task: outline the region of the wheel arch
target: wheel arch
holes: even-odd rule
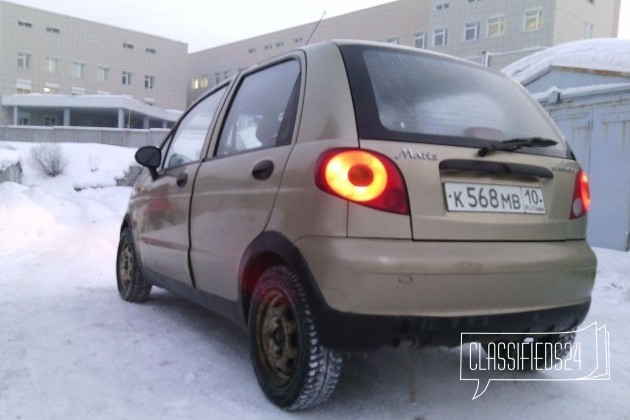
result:
[[[131,229],[132,224],[131,223],[131,219],[129,214],[126,214],[124,217],[120,227],[120,231],[122,234],[122,231],[128,228]]]
[[[303,283],[311,307],[316,310],[324,302],[323,297],[316,284],[307,263],[298,248],[287,238],[279,232],[271,231],[260,234],[249,246],[245,252],[239,270],[239,293],[240,309],[245,325],[247,325],[252,293],[262,273],[268,268],[279,265],[284,265],[297,274]]]

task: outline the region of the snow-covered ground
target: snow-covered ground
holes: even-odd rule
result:
[[[0,183],[0,419],[268,419],[293,418],[268,403],[258,387],[248,357],[245,333],[229,322],[167,292],[154,289],[151,301],[145,304],[128,304],[118,297],[114,270],[118,230],[130,191],[129,187],[115,187],[114,177],[120,176],[133,159],[134,150],[100,145],[62,144],[69,162],[65,175],[52,179],[39,177],[27,163],[30,144],[10,143],[22,156],[25,184]],[[316,411],[300,414],[299,418],[348,419],[449,419],[527,418],[622,419],[630,417],[630,355],[625,346],[630,340],[630,254],[598,249],[599,269],[591,310],[584,326],[596,321],[610,332],[610,381],[557,382],[513,381],[492,382],[484,396],[472,401],[475,382],[460,381],[459,349],[426,349],[419,351],[386,349],[364,356],[347,357],[340,385],[329,404]],[[415,374],[415,403],[411,403],[410,371]],[[546,378],[548,373],[539,373],[527,378]],[[97,187],[75,191],[75,187]]]

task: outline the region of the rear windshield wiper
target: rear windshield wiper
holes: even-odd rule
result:
[[[478,156],[483,157],[494,151],[512,151],[517,150],[523,147],[550,147],[558,144],[557,141],[540,137],[533,137],[529,138],[517,138],[492,144],[488,146],[484,146],[478,150]]]

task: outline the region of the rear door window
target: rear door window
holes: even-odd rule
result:
[[[231,106],[220,135],[216,155],[220,157],[237,154],[253,150],[289,144],[291,139],[297,106],[299,92],[300,66],[297,60],[289,60],[245,76],[239,87]]]

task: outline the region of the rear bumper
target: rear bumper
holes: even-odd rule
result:
[[[346,351],[360,351],[372,349],[402,339],[412,339],[422,345],[458,345],[461,332],[547,332],[568,330],[578,325],[587,314],[595,276],[596,262],[595,255],[585,241],[549,242],[528,243],[524,242],[420,242],[393,240],[312,237],[303,239],[296,244],[308,265],[318,297],[313,305],[322,340],[330,348]]]
[[[466,333],[465,341],[479,341],[488,342],[499,337],[488,333],[513,333],[518,334],[569,331],[573,329],[583,321],[587,314],[590,304],[589,300],[581,304],[551,309],[495,315],[448,317],[413,317],[360,315],[340,312],[320,307],[316,314],[320,338],[326,347],[343,352],[362,352],[374,350],[386,345],[396,345],[401,342],[408,341],[417,346],[456,346],[461,344],[462,333]]]

